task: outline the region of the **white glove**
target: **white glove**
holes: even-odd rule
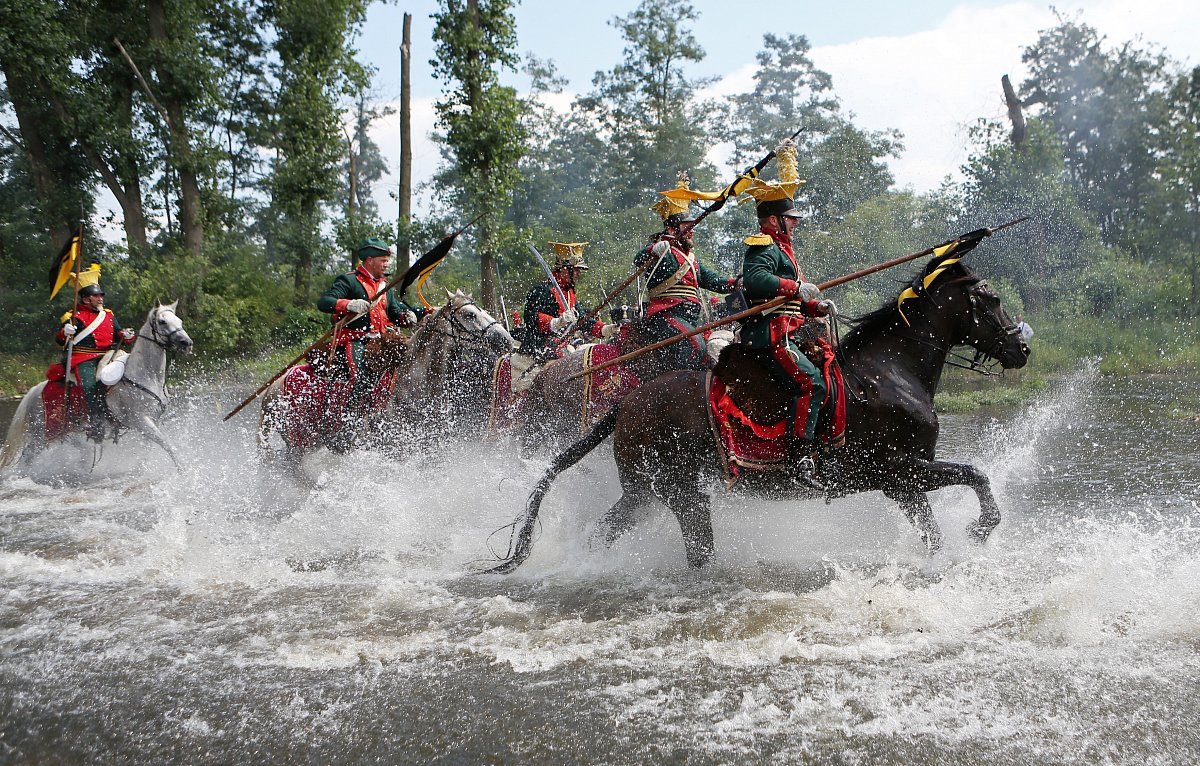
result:
[[[351,314],[366,314],[370,309],[370,302],[364,299],[351,299],[346,305],[347,312]]]
[[[416,326],[418,319],[414,311],[405,311],[400,322],[404,326]]]
[[[620,331],[620,326],[617,324],[603,324],[601,332],[601,338],[607,339],[617,335]]]
[[[817,285],[810,282],[802,282],[799,286],[797,297],[802,301],[806,301],[817,300],[820,296],[820,290]]]
[[[834,301],[827,299],[820,301],[817,305],[817,309],[824,315],[836,317],[839,316],[839,311]]]
[[[63,333],[65,337],[69,339],[75,336],[77,332],[77,328],[75,327],[73,323],[68,323],[63,326]]]
[[[549,325],[551,332],[558,334],[564,331],[575,323],[578,317],[574,310],[568,310],[558,317],[552,318]]]
[[[127,343],[133,341],[135,337],[136,333],[131,329],[123,329],[120,333],[121,340]]]

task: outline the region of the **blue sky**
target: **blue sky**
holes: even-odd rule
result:
[[[980,118],[1005,119],[1000,77],[1008,73],[1018,85],[1026,74],[1020,58],[1024,47],[1036,41],[1039,32],[1056,24],[1050,3],[1021,0],[948,0],[779,4],[769,14],[749,9],[747,3],[710,0],[693,0],[700,17],[691,27],[707,58],[687,71],[689,76],[719,78],[701,95],[716,96],[748,91],[763,33],[802,34],[809,39],[815,64],[832,75],[835,92],[858,126],[868,130],[897,129],[905,135],[903,156],[888,161],[899,187],[921,192],[937,188],[946,178],[956,178],[971,152],[966,130]],[[564,110],[576,94],[589,91],[594,72],[611,68],[622,60],[623,41],[608,22],[635,9],[637,0],[601,3],[570,0],[526,0],[515,7],[520,52],[552,60],[570,85],[555,106]],[[441,154],[427,136],[434,126],[433,106],[443,85],[433,80],[428,62],[433,54],[431,13],[437,11],[437,1],[401,2],[373,5],[358,44],[362,59],[378,68],[376,98],[391,102],[399,95],[399,48],[403,12],[413,13],[414,179],[418,185],[435,173]],[[1097,28],[1114,45],[1134,40],[1162,47],[1173,58],[1192,66],[1200,64],[1200,3],[1195,0],[1088,0],[1056,3],[1060,10]],[[398,116],[377,122],[372,134],[394,169],[399,153]],[[377,192],[382,211],[395,210],[387,192],[396,188],[390,175]],[[714,147],[708,158],[726,168],[720,147]],[[507,83],[523,88],[521,77],[507,75]]]
[[[930,28],[957,7],[987,8],[1005,5],[1004,0],[928,0],[914,4],[900,0],[848,3],[840,11],[828,3],[791,3],[768,15],[749,11],[745,2],[695,0],[692,4],[700,16],[693,26],[695,36],[706,53],[706,60],[693,70],[696,76],[722,76],[752,60],[766,32],[803,33],[814,46],[842,44],[869,37],[902,35]],[[576,89],[586,90],[595,71],[610,68],[621,60],[623,41],[609,22],[615,17],[629,14],[638,2],[580,2],[576,0],[524,0],[515,6],[520,52],[551,60]],[[438,10],[438,2],[401,2],[394,4],[373,4],[358,45],[364,57],[379,69],[380,91],[386,94],[399,91],[399,45],[403,13],[413,13],[414,62],[413,95],[437,95],[441,86],[432,80],[428,60],[433,56],[430,15]]]

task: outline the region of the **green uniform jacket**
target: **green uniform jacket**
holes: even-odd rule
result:
[[[587,312],[587,308],[576,304],[576,294],[573,287],[562,289],[568,303],[568,307],[562,307],[549,279],[533,286],[527,296],[523,311],[524,331],[521,353],[534,356],[544,353],[550,348],[552,335],[547,321],[543,317],[560,317],[566,308],[574,308],[580,316]],[[602,324],[597,319],[592,328],[581,328],[582,332],[598,333]]]
[[[316,305],[319,310],[325,313],[335,314],[339,308],[338,303],[343,300],[369,299],[366,291],[353,272],[338,276],[327,290],[318,300]],[[405,313],[412,310],[419,318],[423,312],[410,307],[397,297],[395,290],[387,292],[386,300],[386,311],[388,319],[394,323],[401,322]],[[371,331],[369,313],[346,325],[345,329],[366,332]]]
[[[743,270],[743,284],[746,297],[751,306],[766,302],[781,294],[781,285],[794,289],[794,285],[803,279],[796,262],[786,254],[770,236],[765,234],[755,234],[743,240],[749,247],[744,257]],[[741,341],[752,348],[769,348],[772,344],[771,329],[772,315],[757,314],[746,319],[741,330]],[[804,304],[805,313],[815,314],[814,301]]]

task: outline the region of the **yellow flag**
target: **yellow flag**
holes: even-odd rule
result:
[[[63,247],[55,259],[49,273],[49,280],[51,291],[49,299],[52,300],[63,285],[69,281],[76,264],[81,255],[82,231],[82,223],[72,235],[70,239]]]

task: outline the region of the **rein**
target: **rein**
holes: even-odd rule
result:
[[[1015,324],[1007,326],[1003,325],[991,312],[983,313],[983,319],[996,334],[993,341],[987,347],[975,350],[973,356],[969,357],[954,350],[955,344],[939,344],[927,339],[889,329],[884,332],[895,337],[908,340],[936,350],[946,356],[945,365],[979,373],[985,376],[998,376],[999,356],[1002,352],[1005,339],[1019,332]],[[970,315],[974,325],[979,326],[981,322],[977,297],[972,289],[968,294],[971,310]]]
[[[149,337],[139,334],[135,336],[140,339],[146,339],[166,351],[171,350],[170,342],[174,339],[177,333],[185,332],[181,326],[172,330],[165,338],[165,342],[161,340],[157,327],[159,318],[156,313],[155,320],[151,323],[151,333]],[[165,312],[174,314],[175,313],[165,308],[159,310],[158,315]]]
[[[491,322],[481,328],[475,329],[467,327],[457,315],[459,311],[469,306],[477,306],[474,300],[468,300],[460,305],[456,306],[444,316],[451,329],[450,333],[434,326],[430,326],[430,332],[458,341],[462,341],[481,348],[489,347],[486,336],[493,326],[500,325],[499,321],[493,318]],[[443,309],[439,309],[437,315],[441,316]]]

